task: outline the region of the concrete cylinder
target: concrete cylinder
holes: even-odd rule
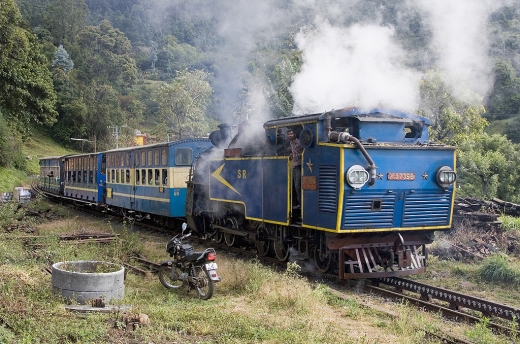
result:
[[[112,299],[116,300],[124,298],[124,267],[111,263],[96,261],[68,261],[53,264],[52,269],[52,277],[51,281],[54,293],[59,294],[65,297],[68,303],[75,302],[79,304],[84,304],[90,300],[95,299],[102,299],[108,304]]]

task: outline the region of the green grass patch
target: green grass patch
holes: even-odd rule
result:
[[[486,281],[491,282],[498,282],[511,283],[516,285],[520,285],[520,270],[518,266],[509,261],[508,257],[503,254],[498,254],[489,257],[485,259],[480,267],[478,272],[480,277]]]
[[[500,227],[506,231],[516,232],[520,232],[520,218],[506,215],[502,215],[498,218],[502,223]]]

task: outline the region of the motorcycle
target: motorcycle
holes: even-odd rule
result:
[[[212,248],[208,248],[201,252],[195,252],[192,245],[183,243],[183,240],[191,235],[191,233],[183,234],[187,227],[186,222],[182,226],[181,236],[177,235],[170,240],[166,246],[166,251],[175,259],[162,262],[158,272],[159,279],[162,285],[169,289],[178,289],[185,286],[189,291],[196,290],[201,300],[207,300],[211,298],[214,292],[214,283],[221,280],[216,271],[218,267],[215,262],[216,256],[216,251]]]

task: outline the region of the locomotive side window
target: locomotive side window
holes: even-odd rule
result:
[[[193,152],[192,152],[191,148],[177,148],[174,153],[174,155],[175,165],[182,166],[187,166],[191,165]]]

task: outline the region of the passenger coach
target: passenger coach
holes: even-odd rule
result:
[[[154,215],[154,219],[168,224],[170,218],[185,217],[186,184],[192,162],[201,152],[212,146],[211,142],[207,139],[197,138],[151,145],[118,149],[106,152],[107,171],[106,190],[106,204],[111,208],[117,207],[127,216],[140,219]]]

